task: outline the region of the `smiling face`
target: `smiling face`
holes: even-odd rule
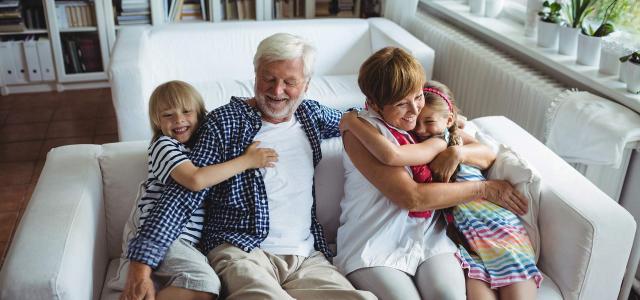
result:
[[[450,127],[453,123],[454,117],[452,113],[435,109],[430,106],[425,106],[420,112],[417,123],[413,131],[417,138],[421,141],[425,140],[433,136],[441,135],[445,130],[445,129]]]
[[[419,114],[424,105],[424,97],[421,89],[420,89],[393,103],[385,105],[381,109],[376,105],[372,103],[372,108],[389,124],[397,128],[407,131],[414,129]]]
[[[160,110],[159,115],[159,126],[163,134],[164,135],[175,139],[182,143],[187,143],[195,131],[198,127],[198,115],[195,109],[191,107],[172,107],[174,108],[165,107]]]
[[[255,96],[257,107],[261,112],[263,120],[273,123],[278,123],[288,121],[300,104],[308,86],[308,81],[304,75],[304,64],[302,58],[297,58],[288,60],[280,60],[262,63],[258,66],[256,74]]]

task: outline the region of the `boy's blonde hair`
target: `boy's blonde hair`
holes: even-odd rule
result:
[[[161,84],[155,89],[150,97],[149,106],[149,115],[150,123],[153,133],[152,141],[154,141],[163,134],[160,127],[160,117],[161,112],[168,109],[177,108],[181,109],[186,108],[195,110],[197,115],[198,127],[202,122],[206,115],[206,111],[202,97],[193,86],[183,81],[175,80]]]
[[[367,101],[378,106],[381,110],[384,105],[392,104],[402,99],[411,93],[419,90],[423,85],[426,80],[426,76],[423,67],[417,59],[403,49],[394,47],[386,47],[376,52],[367,59],[362,65],[359,70],[358,83],[361,90],[367,98]]]

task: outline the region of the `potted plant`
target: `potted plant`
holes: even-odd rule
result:
[[[618,0],[612,0],[606,10],[604,17],[599,26],[595,29],[589,25],[582,27],[582,31],[578,38],[577,62],[582,65],[593,66],[598,64],[600,56],[601,42],[601,38],[606,36],[614,32],[614,26],[609,21],[609,16],[612,10],[615,6]]]
[[[558,41],[558,37],[559,31],[558,24],[560,20],[560,14],[561,6],[559,3],[555,2],[544,1],[543,3],[542,10],[538,14],[541,18],[538,27],[538,35],[537,42],[538,46],[546,48],[553,48],[557,47]]]
[[[559,53],[565,55],[572,56],[576,56],[578,37],[584,18],[594,10],[594,6],[595,0],[572,0],[566,3],[562,8],[562,14],[565,21],[564,26],[559,27]]]
[[[636,51],[630,54],[620,57],[620,62],[623,63],[623,72],[625,73],[624,77],[627,85],[627,90],[631,93],[637,94],[640,93],[640,51]]]

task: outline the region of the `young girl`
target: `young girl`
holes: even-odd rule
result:
[[[243,155],[223,163],[199,168],[190,161],[187,156],[191,139],[206,114],[202,97],[190,84],[180,81],[171,81],[158,86],[151,95],[149,105],[149,116],[154,136],[148,150],[148,179],[142,184],[144,191],[132,213],[125,229],[123,257],[126,253],[128,243],[145,221],[169,180],[173,180],[190,190],[197,191],[210,187],[246,170],[255,168],[272,167],[277,160],[277,153],[271,148],[257,148],[259,142],[252,143]],[[179,298],[204,299],[202,293],[218,295],[220,287],[220,282],[207,261],[206,257],[195,248],[201,236],[204,217],[204,206],[195,210],[179,238],[171,245],[162,263],[154,272],[153,277],[160,288],[167,287],[158,294],[158,298],[175,299]],[[118,275],[123,278],[120,272],[128,268],[128,260],[122,259]],[[123,289],[123,284],[113,283],[112,287]],[[114,281],[121,281],[117,276]]]
[[[542,277],[535,264],[535,255],[526,231],[517,216],[510,211],[486,200],[479,199],[469,202],[460,204],[449,210],[446,218],[456,226],[452,237],[459,244],[459,258],[467,276],[467,294],[470,299],[496,298],[496,289],[500,298],[519,299],[534,299]],[[417,124],[412,133],[414,138],[421,143],[404,145],[396,134],[392,132],[402,146],[398,147],[379,135],[369,126],[357,120],[357,116],[353,113],[346,114],[341,123],[341,130],[352,132],[370,152],[383,164],[398,166],[411,165],[415,181],[429,182],[433,179],[429,167],[425,165],[448,146],[452,147],[473,141],[473,138],[461,132],[457,124],[457,111],[451,91],[445,85],[431,80],[423,89],[425,104],[417,119]],[[455,181],[476,181],[485,180],[480,169],[461,163],[451,179]],[[414,217],[428,216],[431,212],[409,212]]]

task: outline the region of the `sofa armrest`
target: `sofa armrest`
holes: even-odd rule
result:
[[[112,98],[118,121],[118,129],[120,141],[127,141],[149,139],[151,135],[147,118],[140,118],[140,116],[147,116],[147,99],[151,93],[149,85],[153,82],[151,68],[148,58],[150,50],[145,47],[148,40],[148,29],[143,27],[122,28],[115,45],[108,73],[111,87]]]
[[[630,254],[636,228],[636,223],[630,214],[583,176],[523,129],[505,117],[483,117],[472,121],[483,132],[492,136],[497,142],[507,144],[536,168],[542,177],[542,191],[538,221],[541,241],[541,252],[539,266],[559,287],[565,299],[617,299]]]
[[[104,204],[102,200],[102,179],[97,157],[102,147],[95,145],[72,145],[53,149],[49,154],[32,197],[17,229],[0,274],[0,299],[97,299],[101,291],[108,260],[106,248]]]
[[[403,49],[407,51],[417,58],[421,63],[425,71],[427,80],[432,78],[435,54],[434,50],[395,23],[385,18],[370,18],[366,20],[370,23],[371,30],[372,52],[374,52],[386,46],[395,46]]]

